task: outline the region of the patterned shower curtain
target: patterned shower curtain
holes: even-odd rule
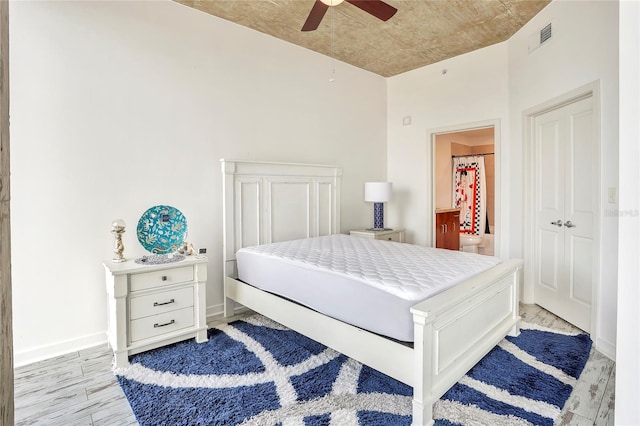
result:
[[[460,232],[478,235],[484,234],[484,229],[486,218],[486,187],[484,163],[484,156],[453,157],[453,208],[460,208]]]

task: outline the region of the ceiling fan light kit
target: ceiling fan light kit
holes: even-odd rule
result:
[[[380,0],[345,0],[349,3],[355,6],[377,18],[383,21],[389,20],[397,11],[397,9]],[[302,31],[312,31],[317,29],[326,12],[329,7],[336,6],[343,2],[343,0],[316,0],[302,28]]]

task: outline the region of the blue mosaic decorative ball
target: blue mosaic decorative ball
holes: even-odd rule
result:
[[[187,222],[185,216],[177,209],[170,206],[159,205],[150,208],[140,217],[137,228],[137,237],[142,246],[148,251],[155,254],[165,254],[172,253],[182,246],[187,234]]]

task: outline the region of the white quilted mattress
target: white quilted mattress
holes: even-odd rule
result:
[[[256,287],[287,298],[337,319],[388,337],[407,342],[413,341],[413,319],[409,310],[411,306],[500,263],[498,258],[462,252],[430,248],[407,244],[337,234],[329,236],[283,242],[239,249],[236,255],[239,279]]]

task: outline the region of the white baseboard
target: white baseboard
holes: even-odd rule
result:
[[[208,306],[206,310],[206,318],[207,322],[209,322],[220,318],[223,317],[224,313],[223,304],[217,304],[219,305]]]
[[[85,336],[31,349],[14,353],[14,367],[16,368],[59,356],[107,343],[107,336],[105,331]]]
[[[97,333],[52,344],[14,353],[14,367],[16,368],[28,365],[37,362],[68,354],[77,351],[108,343],[107,336],[107,331]],[[206,309],[207,323],[224,317],[224,307],[222,303],[217,305],[211,306]],[[236,304],[234,311],[236,315],[247,310],[244,306]]]
[[[614,361],[616,360],[616,346],[612,343],[601,338],[597,338],[595,343],[595,347],[598,351]]]
[[[224,305],[219,303],[218,305],[208,306],[206,312],[206,317],[207,323],[217,320],[224,317]],[[247,308],[235,302],[234,310],[234,314],[239,314],[244,312],[248,310]]]

